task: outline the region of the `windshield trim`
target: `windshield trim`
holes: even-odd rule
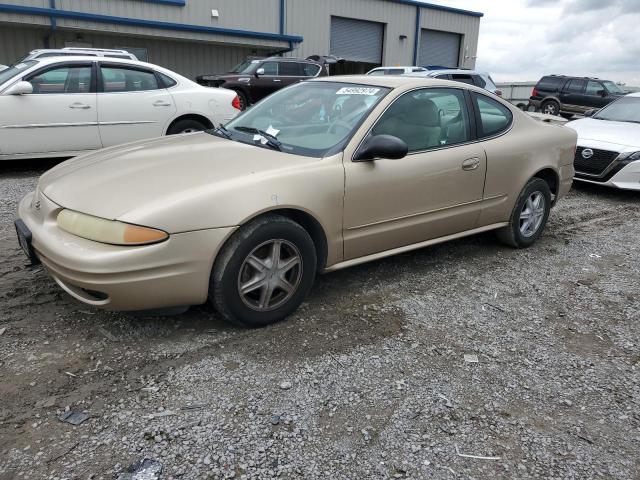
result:
[[[284,148],[281,149],[281,153],[319,159],[330,157],[344,151],[347,146],[360,129],[364,123],[370,116],[373,111],[395,88],[391,87],[381,86],[358,82],[353,82],[336,80],[326,81],[318,81],[311,80],[300,83],[296,83],[278,91],[283,92],[290,89],[299,88],[303,85],[308,84],[324,84],[349,85],[357,87],[372,88],[378,88],[383,92],[374,104],[373,103],[367,112],[354,126],[350,133],[335,145],[326,149],[312,149],[290,144],[285,141],[279,140]],[[272,148],[252,140],[254,134],[250,134],[242,131],[235,130],[234,126],[228,129],[233,135],[230,140],[272,150]],[[251,110],[247,110],[225,124],[225,127],[231,123],[239,120],[243,115]],[[269,99],[271,97],[266,97],[250,108],[252,109]],[[324,150],[319,154],[314,154],[319,150]],[[290,147],[294,150],[289,150],[285,147]],[[237,133],[240,137],[236,138]]]

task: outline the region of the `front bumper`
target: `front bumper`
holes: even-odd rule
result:
[[[575,179],[577,181],[601,185],[628,190],[640,190],[640,161],[634,161],[627,163],[619,163],[614,166],[609,173],[602,178],[597,178],[580,175],[577,171]]]
[[[56,217],[62,208],[37,191],[26,196],[19,204],[18,215],[32,233],[32,243],[35,254],[59,286],[69,294],[83,303],[111,310],[134,311],[200,304],[206,302],[208,295],[210,272],[216,255],[226,239],[234,232],[234,227],[196,231],[171,235],[165,242],[146,246],[130,247],[109,245],[82,239],[61,230],[57,227]]]

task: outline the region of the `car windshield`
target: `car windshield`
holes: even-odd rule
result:
[[[592,117],[601,120],[640,123],[640,97],[636,97],[626,96],[610,104],[598,112],[598,113]]]
[[[226,125],[230,139],[268,148],[276,148],[282,152],[320,158],[339,152],[378,102],[388,93],[391,89],[376,86],[335,82],[303,82],[276,92],[240,115]],[[265,132],[271,141],[267,140],[260,132]]]
[[[247,74],[251,73],[256,66],[261,61],[257,60],[248,60],[239,64],[228,73],[243,74]]]
[[[18,75],[33,66],[38,62],[34,61],[25,61],[27,62],[18,63],[11,66],[1,71],[0,72],[0,86],[14,77],[14,76]]]
[[[619,94],[624,94],[627,93],[618,86],[618,85],[611,81],[604,81],[603,84],[608,93]]]

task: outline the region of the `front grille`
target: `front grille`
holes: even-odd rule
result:
[[[614,160],[619,156],[619,152],[596,149],[590,149],[594,152],[592,158],[585,159],[582,154],[587,147],[577,147],[574,163],[574,169],[579,173],[597,176],[601,175]]]

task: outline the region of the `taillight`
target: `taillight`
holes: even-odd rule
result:
[[[236,109],[239,110],[241,110],[241,104],[239,95],[236,95],[232,102],[232,106]]]
[[[494,91],[495,95],[502,97],[503,93],[501,90],[497,89]]]
[[[540,96],[539,95],[537,88],[534,87],[532,91],[532,92],[531,96],[534,97]]]

